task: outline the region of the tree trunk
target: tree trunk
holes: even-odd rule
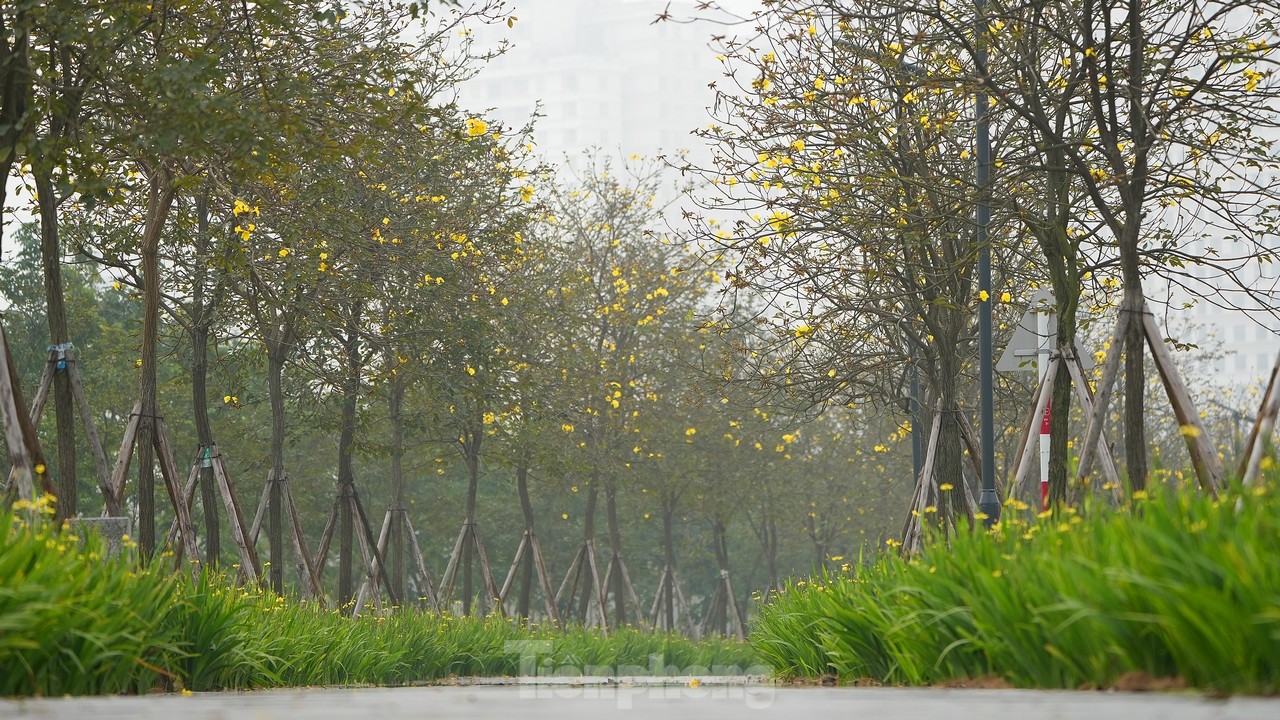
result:
[[[524,519],[525,531],[530,534],[535,532],[535,521],[534,512],[528,489],[528,463],[522,460],[517,468],[516,475],[518,493]],[[518,614],[521,619],[527,620],[529,616],[530,603],[532,592],[534,557],[534,549],[531,544],[526,549],[526,554],[524,558],[521,579],[522,586],[518,604]]]
[[[54,344],[64,344],[70,341],[61,270],[61,253],[58,224],[58,200],[51,176],[51,169],[46,163],[36,163],[32,169],[37,189],[41,229],[41,255],[45,281],[44,285],[50,342]],[[78,508],[76,460],[75,411],[68,373],[56,372],[53,377],[53,389],[58,453],[58,488],[57,519],[62,520],[76,515]]]
[[[467,439],[464,443],[464,459],[468,472],[468,488],[465,509],[465,524],[468,530],[468,540],[463,547],[463,610],[465,615],[470,615],[473,591],[472,576],[472,559],[474,554],[472,550],[476,540],[474,529],[476,521],[476,510],[480,469],[480,453],[483,436],[483,429],[474,429],[467,432]]]
[[[663,540],[664,562],[666,569],[669,574],[669,579],[662,602],[662,611],[665,622],[665,628],[669,631],[675,631],[675,599],[676,589],[674,585],[675,581],[676,561],[674,544],[673,521],[675,510],[675,498],[664,499],[661,512],[663,517]]]
[[[203,272],[198,269],[193,283],[191,329],[189,333],[192,345],[191,379],[192,383],[192,407],[199,446],[211,454],[214,441],[210,423],[207,385],[208,367],[208,349],[211,333],[213,306],[205,307],[206,289]],[[205,523],[206,551],[206,565],[216,568],[220,550],[220,531],[217,490],[212,465],[205,466],[202,458],[197,458],[201,465],[199,479]],[[196,201],[197,216],[196,254],[199,259],[206,256],[208,244],[208,198],[202,195]]]
[[[583,536],[584,546],[594,544],[594,526],[598,494],[599,472],[595,471],[589,487],[584,512]],[[578,617],[583,624],[587,622],[590,597],[595,591],[594,580],[589,567],[584,567],[586,582],[579,602]],[[583,558],[584,566],[585,566],[588,558]],[[604,607],[600,612],[604,613]]]
[[[338,492],[340,499],[338,605],[345,608],[353,599],[353,506],[355,489],[354,470],[354,444],[356,425],[357,401],[360,388],[360,344],[358,330],[362,306],[358,303],[349,309],[343,341],[344,361],[346,376],[343,381],[341,414],[342,422],[338,451]]]
[[[10,31],[8,13],[0,12],[0,127],[4,128],[0,133],[0,178],[9,178],[9,173],[18,158],[18,145],[23,139],[28,125],[26,116],[31,97],[31,81],[29,44],[30,32],[26,8],[19,6],[12,9],[12,23],[13,42],[9,43]],[[0,182],[0,208],[4,208],[7,195],[7,182]],[[3,228],[0,224],[0,256],[3,249]]]
[[[141,374],[140,381],[141,421],[137,440],[139,471],[139,540],[143,558],[150,558],[155,552],[155,523],[153,450],[156,444],[156,419],[159,415],[157,392],[157,358],[159,325],[160,285],[158,255],[158,244],[175,194],[167,172],[155,171],[150,174],[150,187],[148,207],[141,246],[143,281],[143,326],[141,352]]]
[[[940,400],[941,418],[935,462],[937,486],[950,485],[952,490],[938,493],[937,520],[944,528],[953,527],[959,515],[968,504],[958,502],[959,493],[965,492],[963,473],[963,441],[960,421],[959,382],[961,377],[960,336],[960,320],[957,312],[945,310],[940,324],[944,332],[939,336],[936,385]]]
[[[1146,345],[1143,324],[1140,317],[1135,314],[1127,328],[1125,343],[1125,410],[1124,415],[1126,464],[1131,494],[1145,490],[1148,471],[1147,452],[1145,436],[1145,355]],[[1141,297],[1140,292],[1132,293],[1126,288],[1124,305],[1130,308],[1127,312],[1136,313],[1141,312],[1143,307],[1140,301],[1134,301],[1131,297]],[[1126,311],[1122,305],[1121,312]]]
[[[285,406],[282,375],[288,346],[282,343],[273,343],[268,352],[268,384],[271,413],[271,443],[270,447],[271,467],[269,476],[268,531],[270,571],[269,576],[272,589],[278,594],[283,594],[283,544],[284,540],[282,483],[285,476],[284,464]]]
[[[615,619],[615,627],[624,627],[627,623],[625,583],[622,568],[622,551],[621,536],[617,512],[617,490],[615,481],[611,479],[605,485],[607,519],[611,550],[611,558],[610,565],[613,571],[610,575],[612,588],[605,588],[606,593],[612,593],[614,597]]]
[[[388,397],[389,411],[392,433],[392,445],[390,455],[390,468],[392,491],[391,510],[393,519],[391,526],[390,549],[393,590],[397,597],[407,599],[406,588],[405,537],[407,531],[403,466],[404,442],[403,401],[405,389],[402,377],[393,371]],[[426,589],[419,589],[424,594]]]

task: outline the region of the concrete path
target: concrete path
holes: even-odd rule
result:
[[[661,720],[735,720],[749,717],[858,720],[875,718],[961,720],[1275,720],[1280,717],[1280,700],[1251,698],[1212,699],[1191,695],[960,689],[801,688],[754,685],[647,686],[641,685],[576,686],[572,685],[471,686],[396,688],[275,690],[247,693],[205,693],[132,697],[0,700],[0,718],[67,720],[387,720],[430,718],[522,720],[585,720],[606,717]]]

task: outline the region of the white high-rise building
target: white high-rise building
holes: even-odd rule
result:
[[[1187,267],[1188,277],[1180,279],[1171,289],[1167,282],[1149,282],[1149,296],[1156,305],[1168,304],[1170,327],[1166,332],[1181,342],[1194,343],[1213,357],[1207,365],[1207,376],[1190,378],[1193,384],[1209,387],[1242,387],[1257,383],[1265,384],[1280,352],[1280,309],[1275,301],[1280,297],[1280,264],[1273,257],[1247,258],[1258,250],[1233,242],[1211,239],[1197,239],[1184,248],[1190,254],[1231,269],[1233,278],[1224,277],[1220,268],[1207,265]],[[1274,254],[1280,247],[1278,238],[1269,250]]]

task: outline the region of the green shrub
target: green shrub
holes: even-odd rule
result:
[[[713,639],[695,642],[682,637],[626,628],[608,634],[586,629],[527,628],[503,618],[460,618],[413,610],[399,610],[387,616],[349,617],[344,613],[295,602],[258,589],[233,589],[229,577],[207,572],[192,580],[159,560],[140,570],[134,557],[105,558],[101,542],[56,532],[47,518],[28,524],[15,517],[0,533],[0,696],[147,692],[156,689],[214,690],[235,688],[367,684],[391,685],[442,679],[450,676],[513,675],[520,671],[519,641],[547,640],[551,666],[649,668],[651,656],[659,656],[664,667],[713,669],[734,666],[744,670],[757,662],[747,644]]]
[[[1258,488],[1217,503],[1195,492],[1165,492],[1143,500],[1136,511],[1084,510],[1022,520],[1015,511],[993,532],[962,532],[945,541],[937,537],[921,557],[907,561],[890,554],[849,574],[795,583],[761,612],[750,639],[759,654],[782,676],[815,676],[831,672],[847,679],[871,678],[888,683],[927,684],[994,674],[1018,686],[1055,687],[1110,686],[1125,672],[1141,671],[1155,677],[1182,677],[1189,685],[1228,692],[1273,693],[1280,691],[1280,561],[1280,506],[1275,493]]]

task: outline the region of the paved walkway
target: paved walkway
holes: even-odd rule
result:
[[[0,718],[67,720],[389,720],[429,718],[524,720],[585,720],[606,717],[663,720],[735,720],[746,717],[859,720],[875,718],[961,720],[1269,720],[1280,718],[1280,700],[1251,698],[1212,699],[1191,695],[960,689],[800,688],[753,685],[650,686],[636,685],[566,685],[550,686],[474,686],[395,688],[278,690],[247,693],[205,693],[135,697],[0,700]]]

